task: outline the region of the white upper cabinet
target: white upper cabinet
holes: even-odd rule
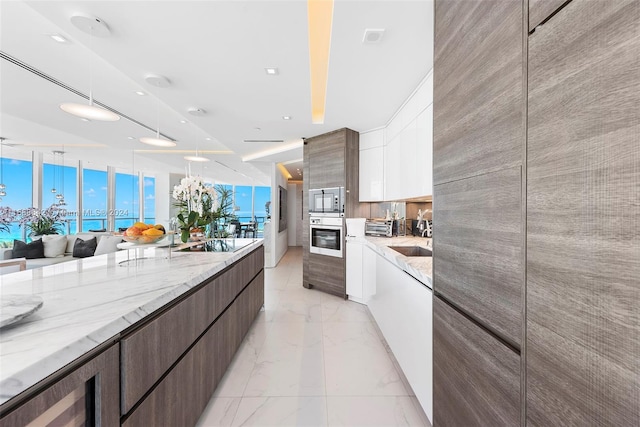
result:
[[[360,134],[360,202],[400,200],[427,196],[433,193],[433,83],[433,75],[431,71],[383,129]]]
[[[368,202],[384,200],[384,130],[380,129],[373,131],[360,134],[359,179],[359,200]]]

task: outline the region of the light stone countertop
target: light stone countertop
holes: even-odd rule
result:
[[[173,252],[169,260],[167,248],[138,249],[146,259],[119,264],[133,256],[132,251],[121,251],[0,276],[0,299],[5,295],[37,295],[44,301],[41,309],[29,317],[0,329],[0,405],[92,350],[107,342],[116,340],[121,332],[230,265],[263,244],[263,239],[236,239],[236,252]]]
[[[409,236],[385,237],[374,237],[366,236],[365,238],[367,245],[381,256],[388,260],[410,275],[433,290],[432,279],[432,257],[407,257],[392,249],[387,246],[420,246],[425,248],[432,249],[432,239],[428,238]]]

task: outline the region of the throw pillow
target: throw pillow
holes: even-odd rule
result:
[[[118,250],[117,245],[123,241],[121,236],[105,236],[107,235],[101,237],[97,245],[94,255],[100,255],[108,253],[116,252]]]
[[[12,254],[12,258],[24,258],[29,259],[44,258],[44,246],[42,240],[38,239],[28,244],[22,241],[18,240],[14,240]]]
[[[80,234],[72,235],[67,235],[67,244],[65,252],[65,254],[72,255],[73,253],[74,246],[77,239],[86,240],[91,240],[89,239],[96,237],[86,233],[78,233]]]
[[[65,248],[66,250],[67,240],[66,236],[62,235],[43,235],[42,240],[44,247],[44,257],[49,258],[60,257],[64,256]]]
[[[97,245],[97,241],[95,237],[91,238],[93,239],[85,240],[79,238],[75,240],[73,251],[73,257],[78,258],[90,257],[94,255]]]

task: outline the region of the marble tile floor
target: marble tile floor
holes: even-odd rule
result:
[[[429,426],[428,421],[373,321],[366,306],[302,287],[302,248],[291,246],[276,268],[265,270],[265,309],[260,312],[198,423],[198,427],[221,426]]]

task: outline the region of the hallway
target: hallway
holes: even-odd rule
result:
[[[321,426],[389,426],[399,425],[416,426],[428,425],[428,421],[380,337],[366,306],[302,287],[302,248],[291,246],[276,268],[265,270],[265,308],[259,314],[240,347],[233,361],[200,419],[197,426],[289,426],[298,425]]]

